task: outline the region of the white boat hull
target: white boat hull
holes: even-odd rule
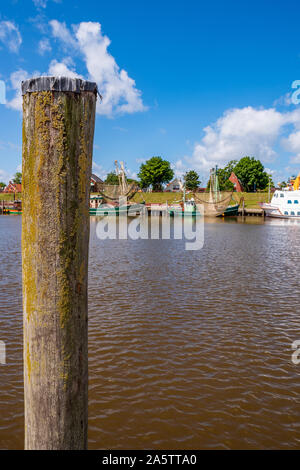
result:
[[[269,212],[265,211],[265,216],[268,217],[278,218],[287,219],[299,219],[300,221],[300,216],[294,215],[296,216],[290,215],[285,215],[277,212],[271,211]]]
[[[263,203],[265,204],[261,204],[261,207],[264,211],[266,217],[280,218],[285,219],[299,219],[300,221],[300,214],[299,210],[298,212],[287,210],[283,210],[287,208],[286,207],[282,208],[277,207],[271,204]],[[291,215],[291,212],[295,212],[293,213]]]

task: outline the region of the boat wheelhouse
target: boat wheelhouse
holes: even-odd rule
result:
[[[183,202],[176,208],[171,208],[168,210],[171,217],[172,216],[178,215],[183,216],[199,216],[203,215],[197,208],[196,204],[193,198],[189,200],[185,200],[185,195],[184,198]]]
[[[261,208],[265,211],[265,215],[270,217],[285,218],[296,218],[300,219],[300,190],[296,190],[292,191],[288,190],[276,190],[274,194],[270,203],[262,203]]]

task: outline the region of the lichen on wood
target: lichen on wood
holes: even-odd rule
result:
[[[88,211],[96,96],[92,91],[84,91],[80,93],[53,91],[25,93],[23,100],[23,191],[22,250],[23,278],[24,346],[25,428],[25,447],[29,449],[81,449],[87,446],[87,288],[89,221]]]

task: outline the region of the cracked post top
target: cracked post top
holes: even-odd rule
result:
[[[21,87],[22,89],[22,95],[28,93],[46,91],[72,92],[76,93],[80,93],[84,91],[88,91],[93,92],[97,95],[99,92],[96,83],[84,80],[80,78],[73,78],[61,76],[56,77],[54,76],[42,76],[38,77],[32,78],[22,81]]]

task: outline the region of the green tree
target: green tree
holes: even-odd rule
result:
[[[223,168],[218,168],[217,172],[218,178],[219,187],[220,191],[232,191],[234,188],[233,182],[229,181],[229,178],[235,167],[238,161],[236,160],[232,160]],[[210,179],[209,179],[207,184],[206,191],[209,191],[210,187]]]
[[[139,182],[137,180],[130,178],[126,178],[128,184],[131,184],[136,183],[134,184],[139,185]]]
[[[107,174],[105,181],[106,184],[111,185],[119,185],[119,179],[115,172],[111,172]]]
[[[218,176],[219,186],[221,191],[231,191],[235,188],[234,187],[233,183],[229,180],[230,177],[232,172],[235,172],[235,168],[238,162],[237,160],[232,160],[222,169],[222,168],[218,169]]]
[[[240,180],[244,188],[247,192],[256,190],[260,189],[264,189],[268,186],[269,180],[269,176],[265,170],[263,164],[258,160],[253,157],[246,156],[241,159],[234,168],[234,171],[236,175]]]
[[[0,182],[0,189],[4,189],[6,186],[7,185],[3,182]]]
[[[16,172],[13,179],[13,183],[17,184],[21,184],[22,180],[22,173],[20,172]]]
[[[140,166],[140,170],[138,174],[142,187],[145,188],[151,186],[154,191],[158,191],[162,189],[162,184],[170,182],[174,176],[174,172],[171,168],[170,164],[167,160],[163,160],[160,156],[154,156],[148,160]]]
[[[193,170],[189,170],[191,171],[186,172],[184,176],[185,185],[186,189],[193,191],[197,189],[197,187],[199,187],[201,182],[199,178],[199,176],[197,172]]]

